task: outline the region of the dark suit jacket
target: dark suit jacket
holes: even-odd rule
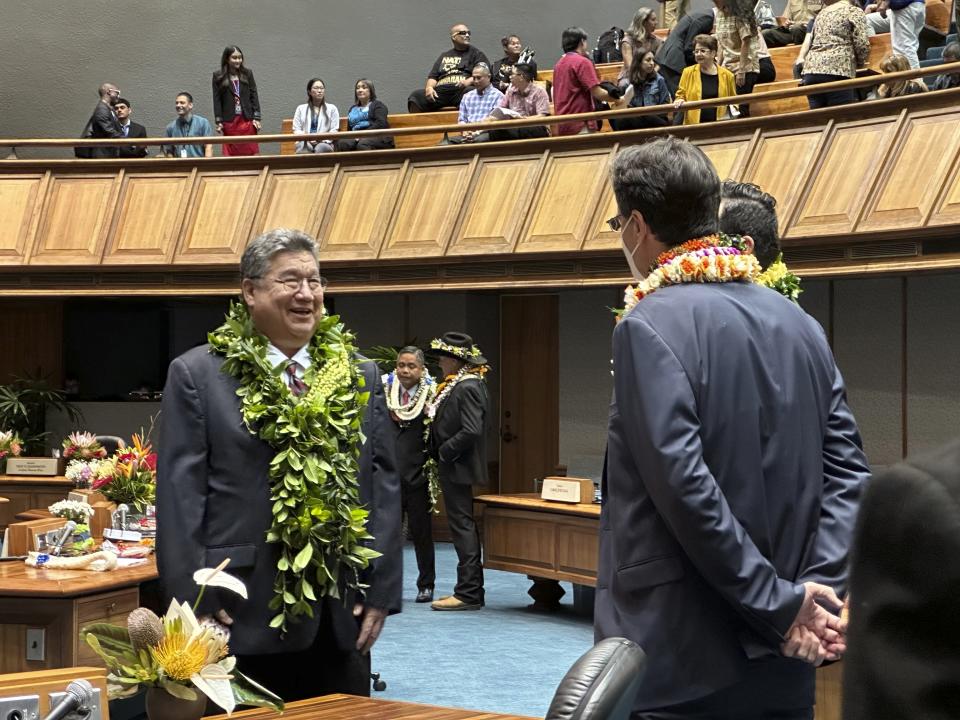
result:
[[[124,158],[142,158],[147,156],[147,149],[143,146],[127,146],[119,148],[119,157]],[[146,130],[144,126],[135,122],[131,121],[129,125],[129,132],[126,138],[147,138]],[[122,136],[122,126],[121,128],[121,138]]]
[[[391,425],[395,440],[397,471],[401,484],[408,488],[416,488],[421,486],[427,481],[422,469],[427,458],[426,445],[424,438],[423,414],[404,425],[391,419]]]
[[[851,603],[848,651],[844,663],[844,720],[888,720],[904,718],[931,720],[954,720],[960,716],[960,626],[957,611],[960,570],[960,441],[955,441],[931,453],[905,461],[876,476],[864,498],[858,522],[851,573]]]
[[[235,115],[235,104],[232,84],[228,81],[226,85],[216,79],[218,73],[214,73],[212,82],[213,102],[215,121],[217,123],[234,119]],[[261,110],[257,86],[252,72],[249,72],[248,79],[240,78],[240,99],[243,117],[249,120],[261,120]]]
[[[450,482],[468,485],[486,483],[488,479],[486,464],[486,418],[488,410],[488,390],[485,382],[468,375],[469,379],[461,380],[439,407],[431,428],[431,452],[438,461],[440,478]]]
[[[118,120],[110,107],[106,103],[99,101],[80,137],[85,138],[115,138],[122,137],[122,131]],[[76,153],[77,157],[96,158],[100,159],[118,157],[118,147],[92,147],[88,148],[77,148]]]
[[[157,495],[158,528],[157,551],[160,576],[167,600],[194,601],[197,589],[191,575],[201,567],[214,567],[225,558],[232,558],[228,570],[245,582],[250,596],[247,601],[228,591],[215,591],[209,602],[205,593],[202,613],[224,608],[235,620],[230,641],[231,650],[241,655],[297,651],[308,647],[315,638],[322,613],[330,613],[338,643],[346,651],[355,642],[358,626],[351,613],[354,596],[349,592],[344,600],[327,599],[317,604],[315,618],[301,618],[281,641],[279,632],[267,626],[274,613],[268,609],[279,556],[278,545],[265,543],[265,534],[272,521],[268,469],[275,450],[247,430],[239,411],[238,380],[220,371],[224,357],[210,353],[207,345],[186,352],[171,363],[163,396]],[[372,547],[382,553],[360,577],[370,587],[365,590],[367,605],[392,611],[400,610],[401,582],[400,493],[395,469],[394,446],[378,370],[373,362],[363,361],[362,368],[370,400],[362,425],[366,440],[361,450],[358,482],[361,502],[370,509],[368,529],[373,536]]]
[[[714,14],[709,11],[700,11],[682,16],[656,54],[656,60],[659,65],[670,69],[679,74],[686,67],[694,63],[693,54],[693,39],[700,34],[710,34],[714,24]]]
[[[640,644],[651,660],[642,679],[635,709],[667,706],[706,696],[751,676],[752,661],[765,662],[766,669],[785,681],[775,692],[799,706],[813,704],[813,667],[781,656],[779,647],[803,600],[802,582],[815,579],[844,593],[847,555],[861,489],[869,474],[855,422],[846,403],[844,386],[820,326],[796,305],[759,284],[731,283],[664,287],[642,301],[616,326],[613,342],[615,391],[609,419],[608,454],[602,485],[603,499],[595,624],[596,637],[624,636]]]

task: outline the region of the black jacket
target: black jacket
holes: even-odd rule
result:
[[[122,137],[122,131],[118,120],[111,107],[104,102],[99,101],[80,137],[84,139],[95,138],[115,138]],[[74,150],[77,158],[118,158],[118,147],[79,147]]]
[[[486,420],[489,402],[486,382],[473,376],[466,376],[451,392],[439,407],[431,428],[431,453],[438,461],[441,479],[455,483],[469,485],[486,483],[488,478],[486,463]]]
[[[120,158],[142,158],[147,156],[147,149],[143,146],[126,146],[118,148],[118,154]],[[127,138],[147,138],[145,126],[131,121],[129,125],[129,130]],[[123,137],[122,132],[121,126],[121,137]]]
[[[656,62],[660,65],[680,74],[685,67],[694,64],[693,51],[693,41],[696,36],[702,34],[709,34],[714,24],[714,17],[712,11],[701,11],[683,16],[661,46],[656,55]]]
[[[212,89],[215,123],[233,120],[235,116],[235,104],[232,84],[228,79],[225,83],[217,80],[219,73],[213,73]],[[240,77],[240,100],[243,117],[248,120],[261,120],[261,110],[256,82],[252,72],[248,71],[247,78]]]

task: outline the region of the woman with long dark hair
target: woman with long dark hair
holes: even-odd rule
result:
[[[244,55],[238,46],[227,46],[222,52],[219,70],[213,73],[212,84],[214,113],[217,133],[227,136],[256,135],[261,128],[261,111],[257,87],[253,74],[244,64]],[[255,142],[223,144],[223,154],[230,156],[259,154],[259,146]]]
[[[365,78],[356,80],[355,87],[355,102],[350,108],[347,118],[349,131],[389,129],[387,106],[377,98],[374,84]],[[343,151],[387,149],[395,147],[392,136],[372,136],[358,139],[336,140],[336,150]]]
[[[663,105],[669,105],[672,101],[666,82],[657,71],[654,51],[647,50],[633,56],[628,77],[629,85],[632,89],[632,97],[629,103],[629,108]],[[660,127],[669,125],[667,114],[657,115],[647,115],[622,119],[611,119],[611,125],[615,131]]]
[[[316,77],[309,80],[307,87],[307,102],[297,107],[293,119],[293,134],[335,133],[339,131],[340,117],[338,109],[335,105],[326,101],[324,80]],[[325,153],[334,151],[334,144],[332,140],[297,141],[296,152],[301,153]]]

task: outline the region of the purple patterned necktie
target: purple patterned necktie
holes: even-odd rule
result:
[[[286,371],[289,376],[289,388],[294,396],[298,397],[304,394],[307,390],[307,386],[305,382],[296,375],[298,365],[295,361],[291,361],[286,367]]]

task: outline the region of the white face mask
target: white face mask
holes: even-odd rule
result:
[[[647,273],[640,270],[640,263],[636,260],[636,255],[639,249],[639,243],[635,245],[632,251],[629,250],[623,236],[631,222],[635,221],[632,213],[627,219],[621,230],[621,246],[629,267],[630,267],[631,273],[635,280],[641,280],[645,278]]]

